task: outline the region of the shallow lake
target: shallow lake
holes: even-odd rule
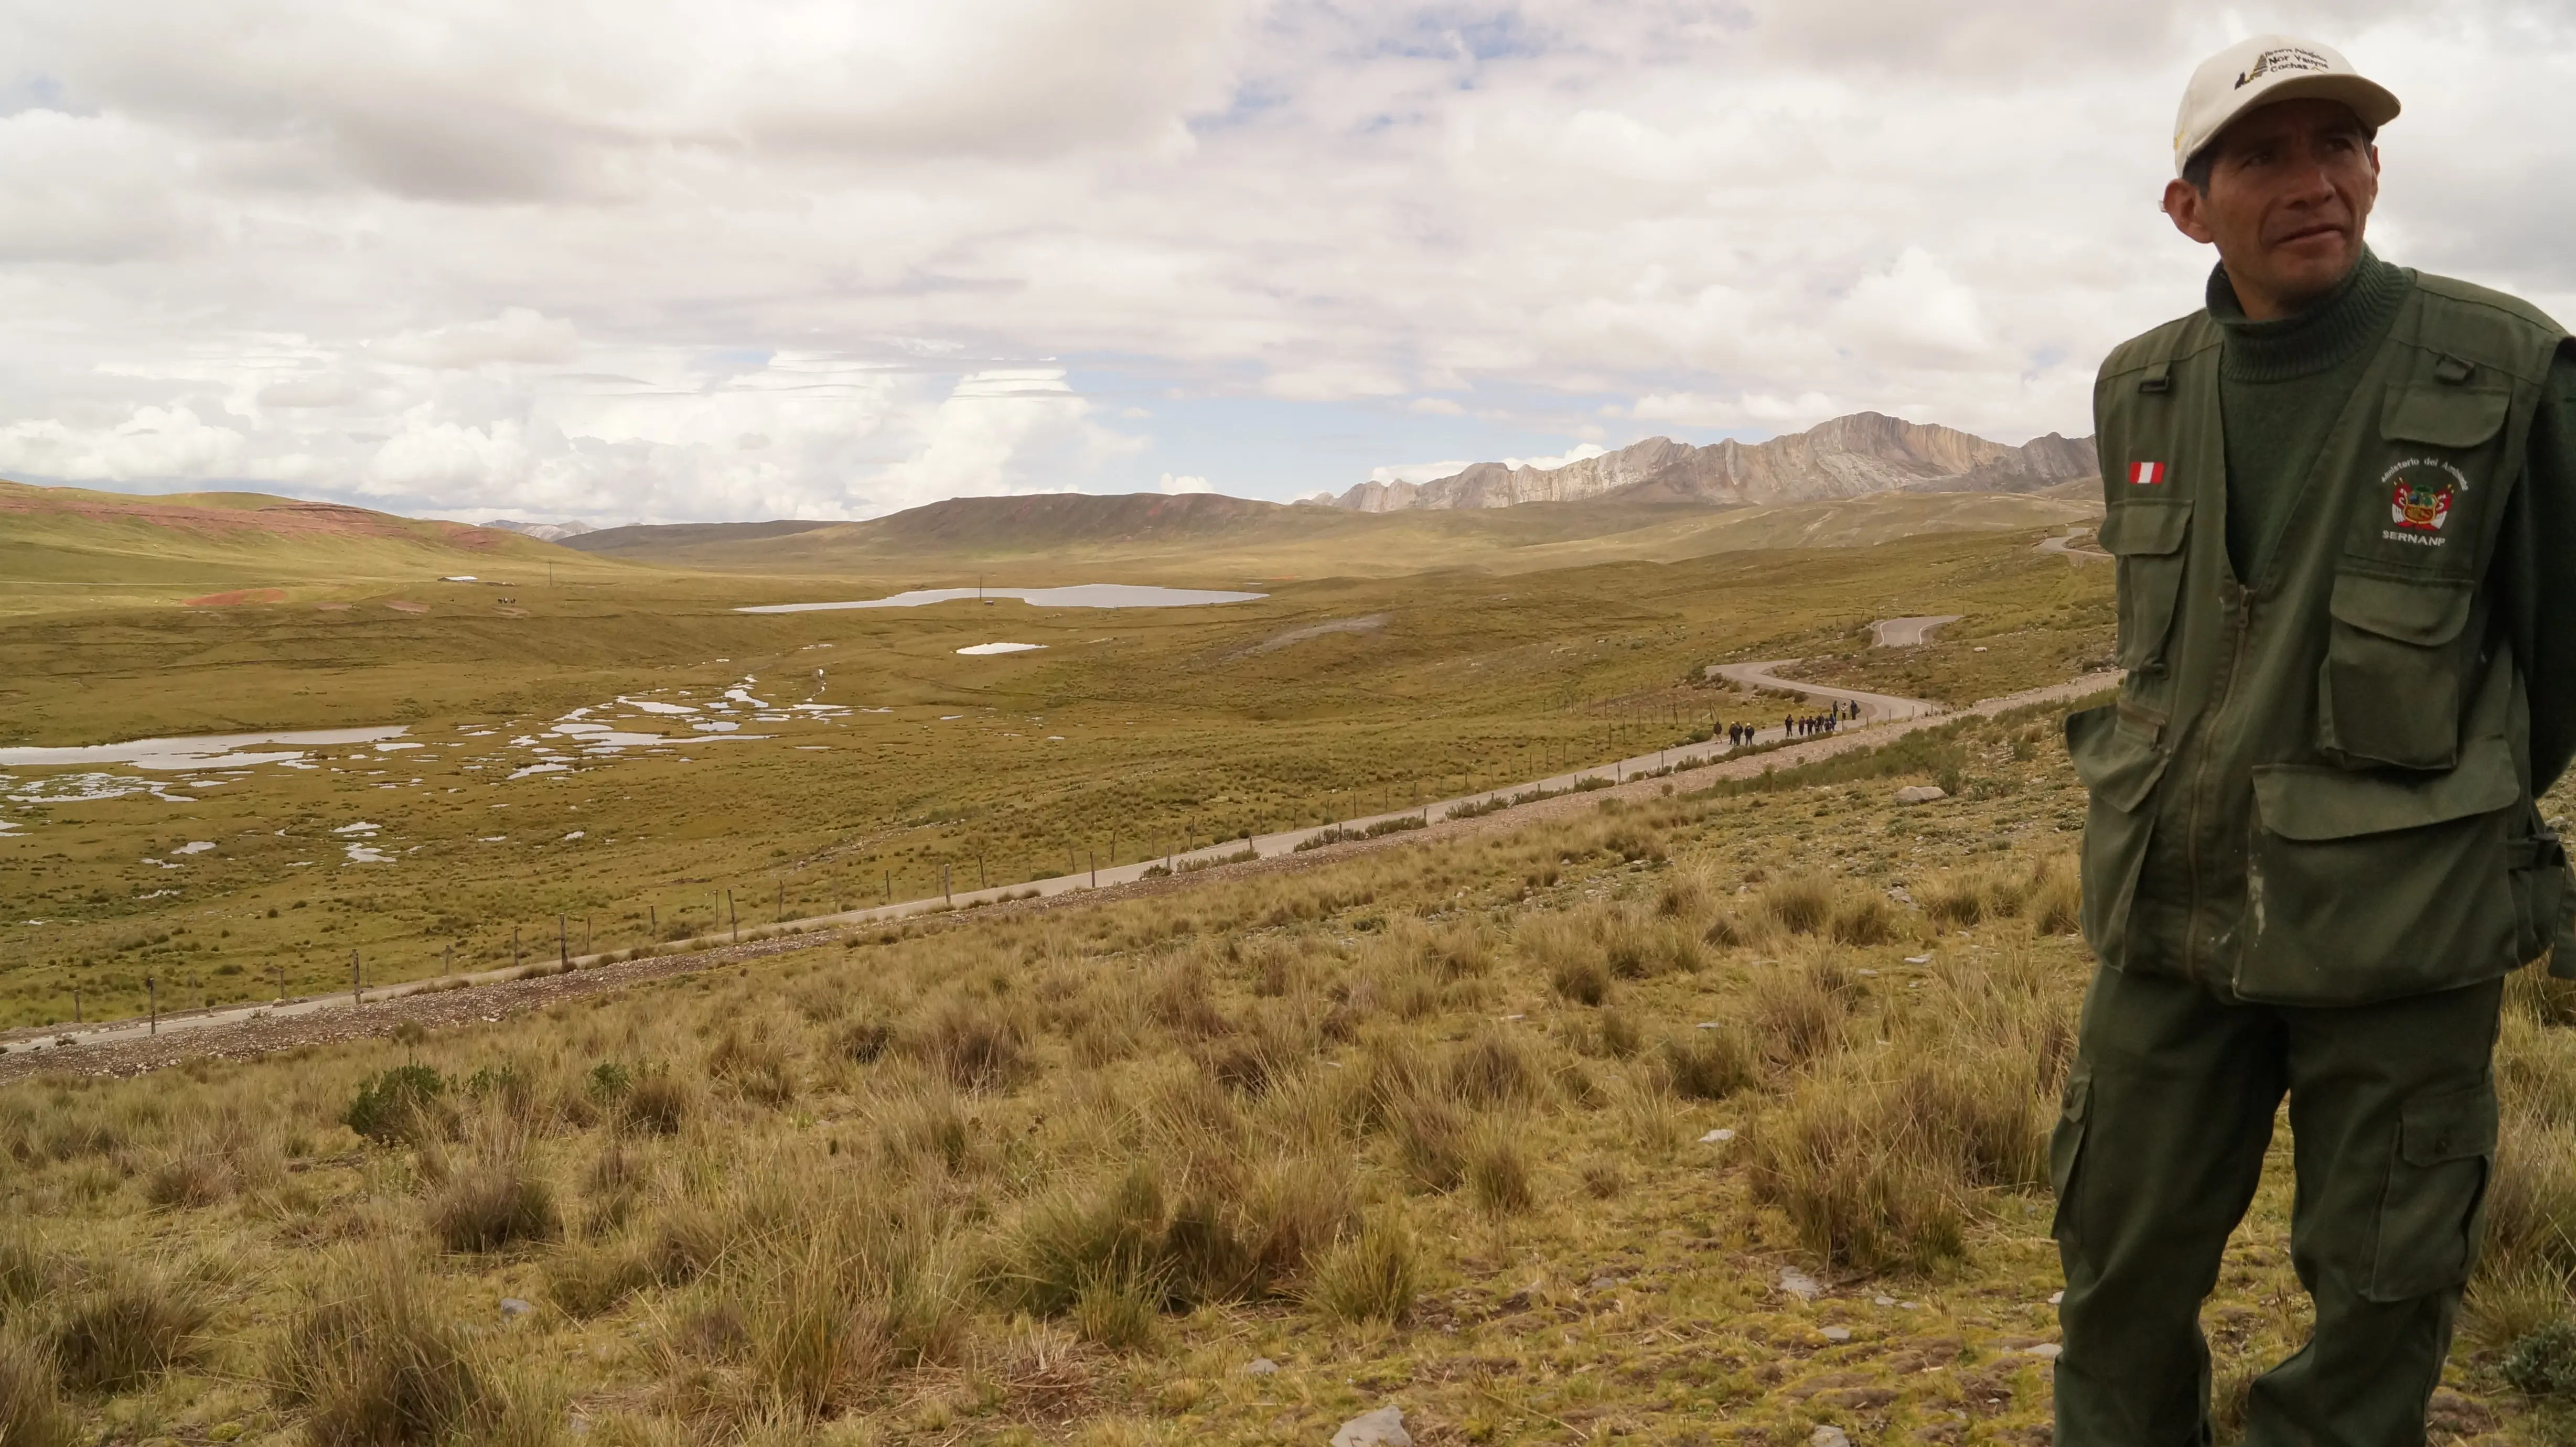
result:
[[[147,769],[176,771],[236,767],[301,758],[302,749],[392,740],[406,733],[406,725],[146,739],[122,743],[72,747],[0,747],[0,766],[70,766],[104,764],[130,764]],[[248,752],[263,746],[282,746],[291,752],[268,751]]]
[[[1051,588],[1028,589],[986,588],[979,593],[984,599],[1016,598],[1032,606],[1102,608],[1203,606],[1256,600],[1268,596],[1262,593],[1170,588],[1144,585],[1090,584]],[[782,604],[741,607],[733,611],[767,614],[874,608],[913,607],[980,596],[977,588],[916,590],[870,600]]]

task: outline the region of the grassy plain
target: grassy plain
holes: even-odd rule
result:
[[[2045,1442],[2052,1315],[2044,1150],[2087,961],[2069,930],[2080,797],[2046,714],[2030,712],[1710,792],[1603,806],[1576,822],[1434,842],[1132,902],[933,920],[481,1027],[112,1081],[62,1076],[0,1092],[0,1416],[18,1442],[1317,1443],[1357,1412],[1397,1405],[1417,1442],[1806,1443],[1825,1424],[1863,1445]],[[2436,1415],[2436,1442],[2564,1442],[2571,1419],[2506,1387],[2500,1364],[2566,1310],[2576,1228],[2576,1009],[2528,974],[2517,979],[2501,1051],[2507,1141],[2490,1194],[2496,1233]],[[2287,1132],[2209,1308],[2222,1426],[2232,1433],[2249,1377],[2302,1339],[2304,1302],[2285,1254]],[[1893,786],[1947,773],[1956,798],[1900,810]]]
[[[1705,685],[1706,663],[1847,649],[1873,617],[1961,611],[1980,640],[1974,686],[1988,694],[2063,679],[2108,648],[2109,580],[2033,552],[2030,532],[1931,534],[1863,547],[1723,552],[1676,562],[1626,560],[1499,575],[1462,567],[1404,577],[1265,582],[1216,570],[1160,579],[1266,591],[1263,601],[1217,608],[1109,611],[960,603],[912,609],[746,616],[733,607],[972,582],[935,568],[839,577],[693,574],[563,552],[555,586],[290,581],[287,601],[216,608],[75,606],[74,589],[0,634],[0,745],[77,745],[153,736],[402,723],[416,749],[329,749],[314,768],[162,773],[103,766],[77,790],[56,770],[12,769],[0,801],[0,1026],[58,1020],[140,1012],[149,975],[167,1006],[329,990],[348,981],[353,950],[372,983],[554,952],[558,927],[603,950],[709,929],[725,902],[747,923],[936,892],[941,877],[1001,884],[1512,781],[1677,741],[1730,719],[1776,719],[1785,705]],[[743,683],[777,710],[719,740],[667,717],[617,725],[666,737],[610,757],[548,732],[567,714],[637,696],[705,710]],[[970,659],[955,649],[996,639],[1045,644],[1044,652]],[[1129,580],[1121,570],[1065,567],[1022,583]],[[274,576],[249,571],[191,578],[245,588]]]

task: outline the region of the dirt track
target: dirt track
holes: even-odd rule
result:
[[[660,979],[835,943],[851,932],[884,927],[874,919],[821,925],[806,933],[443,989],[424,989],[390,998],[290,1015],[260,1015],[150,1036],[0,1055],[0,1086],[50,1073],[128,1077],[202,1058],[245,1059],[299,1047],[384,1036],[407,1024],[429,1029],[467,1027]],[[1186,892],[1206,883],[1317,868],[1366,852],[1524,828],[1589,812],[1603,799],[1650,800],[1668,784],[1684,788],[1754,776],[1876,746],[1963,715],[1991,715],[2022,707],[2071,701],[2115,685],[2118,675],[2105,673],[1910,719],[1869,726],[1604,789],[1566,794],[1472,818],[1438,820],[1422,829],[1162,877],[1066,891],[1042,898],[983,904],[938,917],[943,924]]]

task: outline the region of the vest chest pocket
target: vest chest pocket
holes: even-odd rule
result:
[[[2117,662],[2123,669],[2150,670],[2160,667],[2175,616],[2185,565],[2184,547],[2191,517],[2191,503],[2186,499],[2125,500],[2110,509],[2098,533],[2099,544],[2117,559]]]
[[[2457,761],[2462,717],[2462,637],[2476,601],[2472,582],[2429,577],[2388,578],[2346,573],[2335,580],[2330,602],[2330,636],[2319,679],[2319,750],[2331,760],[2353,767],[2387,766],[2423,770],[2448,769]]]
[[[2379,429],[2385,447],[2375,479],[2369,481],[2352,541],[2352,555],[2369,563],[2441,570],[2461,577],[2475,574],[2480,518],[2498,487],[2500,441],[2511,407],[2511,394],[2503,391],[2419,381],[2392,384],[2382,409]]]

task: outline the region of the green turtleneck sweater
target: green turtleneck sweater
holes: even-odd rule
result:
[[[2333,292],[2291,316],[2262,322],[2247,319],[2222,266],[2211,274],[2207,306],[2226,336],[2220,362],[2220,397],[2227,463],[2226,549],[2237,578],[2249,582],[2269,556],[2305,481],[2347,400],[2391,326],[2414,281],[2414,272],[2388,265],[2366,249],[2353,269]]]
[[[2220,401],[2226,453],[2226,547],[2238,580],[2252,582],[2268,560],[2332,427],[2414,283],[2415,272],[2386,264],[2366,249],[2354,270],[2332,293],[2291,317],[2261,322],[2247,320],[2222,267],[2213,272],[2207,291],[2208,309],[2225,334],[2220,369]],[[2498,622],[2521,662],[2529,694],[2535,786],[2544,791],[2576,757],[2576,589],[2566,582],[2576,559],[2576,343],[2561,347],[2530,430],[2523,473],[2510,500],[2487,583],[2496,596]]]

